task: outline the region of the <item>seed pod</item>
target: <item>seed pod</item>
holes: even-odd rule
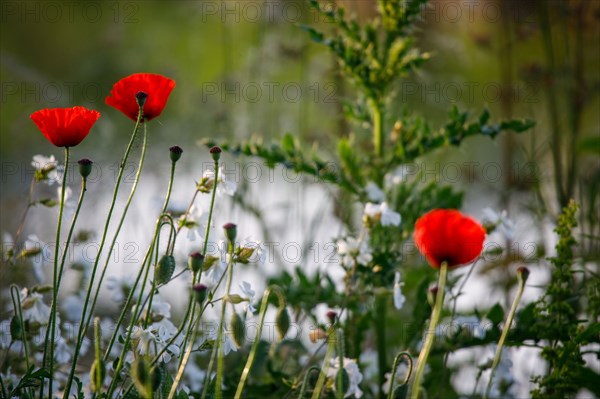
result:
[[[138,357],[140,358],[135,359],[131,367],[131,377],[135,385],[137,390],[142,398],[146,398],[151,397],[152,392],[148,392],[148,388],[150,380],[150,371],[146,362],[143,357]]]
[[[178,146],[173,146],[169,148],[170,154],[170,158],[173,163],[177,162],[180,159],[183,152],[182,148]]]
[[[11,320],[10,325],[10,332],[12,341],[22,340],[23,327],[18,316],[14,315]]]
[[[350,380],[347,371],[343,368],[337,372],[335,381],[336,391],[339,390],[345,394],[348,389],[349,389],[350,385]],[[340,388],[339,384],[338,379],[340,375],[341,372],[342,381],[342,385]]]
[[[170,280],[175,270],[175,260],[173,256],[169,255],[163,255],[160,260],[155,269],[155,278],[157,284],[164,284]]]
[[[282,307],[278,312],[276,319],[276,326],[281,340],[284,338],[289,328],[291,323],[289,314],[286,308]]]
[[[237,234],[237,225],[232,223],[226,223],[223,227],[226,236],[230,244],[236,243],[235,242],[235,241]]]
[[[234,312],[231,317],[230,323],[230,327],[233,336],[233,340],[238,348],[242,346],[245,340],[245,327],[244,322],[241,316],[236,312]]]
[[[528,268],[524,267],[519,267],[517,270],[517,274],[520,279],[524,282],[526,282],[529,276],[530,272]]]
[[[78,161],[80,175],[84,178],[86,178],[91,174],[93,162],[89,159],[83,158]]]

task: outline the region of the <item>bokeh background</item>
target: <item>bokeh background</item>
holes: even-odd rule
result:
[[[156,72],[172,78],[178,83],[163,114],[150,125],[150,151],[140,187],[109,274],[128,274],[143,250],[166,187],[169,169],[168,146],[179,145],[185,150],[175,184],[173,209],[184,209],[203,170],[211,164],[203,141],[278,140],[288,131],[308,148],[317,148],[325,157],[333,152],[332,138],[355,133],[358,145],[370,146],[369,132],[343,119],[343,103],[354,99],[352,87],[341,78],[335,59],[300,28],[304,23],[326,27],[302,0],[237,1],[1,1],[0,50],[0,147],[1,169],[0,232],[14,233],[19,225],[33,171],[30,162],[34,154],[63,156],[38,131],[28,116],[40,108],[80,105],[99,110],[102,115],[89,137],[73,151],[74,158],[91,157],[97,164],[84,213],[84,229],[97,230],[103,221],[121,154],[133,127],[131,121],[103,102],[115,81],[134,72]],[[435,127],[443,123],[452,104],[478,112],[487,107],[496,121],[505,118],[532,118],[538,125],[523,135],[507,134],[495,141],[482,137],[473,138],[457,149],[440,153],[413,167],[426,169],[429,176],[465,189],[465,211],[480,218],[485,207],[506,211],[516,223],[515,258],[548,254],[554,243],[551,220],[571,196],[582,202],[580,230],[587,259],[596,260],[599,252],[600,120],[600,2],[581,0],[432,0],[418,24],[417,43],[433,57],[420,72],[398,80],[393,104],[399,114],[406,108],[425,116]],[[278,168],[271,172],[261,161],[225,156],[226,171],[239,184],[238,197],[220,199],[216,225],[235,220],[245,238],[279,243],[264,266],[247,268],[248,279],[264,285],[264,278],[303,263],[311,270],[321,266],[335,237],[343,233],[343,225],[336,217],[336,204],[328,188]],[[465,309],[494,303],[512,289],[503,264],[478,270],[475,282],[458,304]],[[35,233],[45,242],[52,241],[55,211],[36,205],[25,226],[24,236]],[[375,15],[374,0],[338,1],[362,19]],[[536,299],[550,274],[533,264],[532,288],[526,292],[526,301]],[[28,270],[9,274],[3,266],[0,286],[31,280]],[[54,188],[41,187],[35,196],[55,196]],[[199,244],[187,241],[180,250],[183,255]],[[536,364],[517,365],[529,376]],[[106,300],[100,310],[109,314],[114,307]],[[174,285],[171,295],[175,309],[179,286]],[[389,115],[388,126],[393,125],[395,115]],[[331,275],[341,276],[332,266]]]

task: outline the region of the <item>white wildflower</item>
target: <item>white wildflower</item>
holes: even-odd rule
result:
[[[401,290],[405,283],[401,282],[401,277],[400,272],[396,272],[395,275],[393,290],[393,295],[394,305],[397,310],[401,310],[403,306],[406,301],[406,299]]]
[[[355,259],[360,264],[367,265],[372,259],[372,252],[368,242],[368,237],[364,237],[359,239],[350,236],[337,241],[337,248],[338,252],[342,257],[342,265],[349,267],[353,265]]]
[[[380,204],[368,203],[365,206],[364,214],[370,219],[377,222],[378,221],[384,226],[399,226],[401,221],[401,215],[395,211],[391,210],[386,202]]]
[[[28,288],[23,288],[21,292],[21,300],[23,320],[28,320],[31,322],[36,322],[43,325],[48,323],[50,316],[50,307],[43,302],[43,296],[36,292],[29,292]]]
[[[251,284],[245,281],[243,281],[239,286],[241,290],[244,297],[248,300],[248,304],[247,305],[246,310],[251,312],[252,313],[256,312],[256,309],[253,303],[256,293],[252,288]]]
[[[25,256],[31,260],[34,272],[36,278],[39,283],[44,283],[44,267],[46,264],[46,260],[50,258],[49,250],[48,246],[35,235],[29,235],[25,241],[23,253],[25,254]]]
[[[112,291],[112,297],[113,301],[117,302],[121,302],[125,300],[132,288],[134,284],[135,280],[135,276],[129,275],[112,275],[107,278],[106,283],[106,288],[110,291]],[[139,285],[136,289],[136,293],[139,291]]]
[[[233,196],[237,189],[237,182],[226,173],[222,163],[219,167],[218,175],[218,179],[217,194],[221,196],[224,195]],[[203,174],[203,179],[214,180],[215,175],[214,170],[206,170]]]
[[[206,232],[206,228],[208,224],[209,215],[208,212],[204,212],[201,208],[193,204],[188,214],[181,217],[179,221],[180,224],[188,229],[187,234],[187,238],[191,241],[195,241],[197,236],[201,242],[204,240],[204,236]]]
[[[65,166],[59,165],[54,155],[47,157],[39,154],[34,156],[31,164],[35,169],[35,177],[37,181],[45,181],[49,185],[58,184],[62,184],[62,173]]]
[[[361,398],[363,393],[359,386],[363,379],[363,376],[360,371],[357,362],[353,359],[343,358],[343,367],[348,376],[349,386],[344,395],[345,398],[352,397],[357,398]],[[331,359],[331,364],[327,371],[327,377],[335,379],[339,370],[339,357]],[[337,389],[336,384],[334,384],[334,389]]]
[[[381,202],[385,201],[385,193],[380,189],[378,185],[373,182],[368,182],[368,183],[365,188],[366,194],[370,201],[375,202]]]
[[[500,232],[506,239],[511,240],[514,238],[515,226],[513,221],[508,218],[506,210],[503,210],[500,214],[490,208],[485,208],[483,211],[482,223],[488,228],[492,228],[493,229],[498,228]]]

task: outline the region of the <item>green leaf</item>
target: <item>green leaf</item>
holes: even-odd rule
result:
[[[494,325],[498,325],[500,322],[504,320],[504,311],[502,307],[499,303],[497,303],[489,310],[486,316]]]

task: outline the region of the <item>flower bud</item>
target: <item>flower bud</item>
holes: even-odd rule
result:
[[[523,282],[523,285],[527,280],[530,274],[530,272],[528,268],[524,267],[519,267],[517,270],[517,274],[518,278]]]
[[[193,273],[197,273],[203,268],[204,264],[204,257],[201,253],[197,252],[193,252],[195,253],[190,254],[188,260],[188,265],[190,269]]]
[[[245,340],[245,327],[244,322],[241,316],[236,312],[234,312],[231,317],[230,323],[230,327],[232,334],[233,340],[238,348],[242,346]]]
[[[101,359],[96,359],[93,363],[90,372],[90,379],[92,393],[93,392],[98,394],[102,391],[103,383],[106,377],[106,367],[105,362]]]
[[[155,279],[157,284],[163,284],[169,282],[174,272],[175,268],[175,258],[171,255],[163,255],[158,263],[155,268]]]
[[[278,333],[279,333],[280,339],[284,338],[289,328],[291,323],[289,314],[286,308],[282,307],[278,312],[276,319],[276,325]]]
[[[173,146],[169,148],[170,154],[170,158],[174,164],[176,162],[181,158],[183,152],[182,148],[178,146]]]
[[[337,312],[333,311],[334,310],[329,310],[326,314],[326,316],[330,322],[331,324],[335,324],[335,322],[337,318]]]
[[[328,337],[327,333],[323,330],[319,328],[318,329],[312,330],[309,333],[309,338],[312,343],[316,343],[317,341],[326,339]]]
[[[232,223],[226,223],[223,227],[225,232],[225,236],[226,236],[230,244],[234,245],[237,234],[237,225],[236,225]]]
[[[197,284],[192,288],[196,302],[200,305],[204,304],[203,303],[206,299],[208,292],[208,287],[202,284]]]
[[[86,178],[91,174],[93,162],[89,159],[83,158],[78,161],[79,167],[79,171],[81,175],[84,179]]]
[[[145,398],[150,397],[154,397],[153,393],[157,391],[162,382],[162,372],[160,368],[156,367],[151,368],[147,361],[142,357],[135,359],[130,371],[131,377],[141,397]],[[147,389],[150,388],[150,391]]]
[[[145,104],[148,97],[148,95],[146,92],[140,91],[136,93],[135,98],[136,96],[136,101],[139,107],[142,108],[143,108]]]
[[[209,151],[214,161],[218,161],[220,158],[222,151],[222,149],[218,146],[213,146]]]

